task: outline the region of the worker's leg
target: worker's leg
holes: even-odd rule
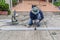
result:
[[[31,25],[33,25],[33,21],[34,20],[30,19],[28,24]]]
[[[40,25],[40,21],[38,20],[36,20],[36,24],[39,28]]]

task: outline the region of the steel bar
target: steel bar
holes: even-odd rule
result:
[[[56,30],[60,30],[60,28],[58,27],[48,27],[46,28],[35,28],[38,30],[43,30],[41,31],[45,30],[44,31],[48,30],[52,31]]]
[[[11,28],[13,27],[9,28],[2,28],[4,27],[0,28],[0,30],[11,30],[15,31],[13,30],[17,31],[15,30],[23,31],[27,31],[32,30],[30,31],[36,30],[45,31],[49,30],[50,31],[60,30],[60,28],[56,27],[58,28],[53,27],[43,28],[39,27],[41,28],[38,27],[34,28]]]
[[[34,28],[0,28],[0,30],[4,30],[8,31],[6,30],[13,31],[18,31],[16,30],[21,31],[28,31],[26,30],[30,31],[28,30],[34,30]]]

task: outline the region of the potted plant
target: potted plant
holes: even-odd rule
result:
[[[4,2],[0,2],[0,14],[5,14],[9,15],[11,13],[9,8],[9,4],[8,4]]]

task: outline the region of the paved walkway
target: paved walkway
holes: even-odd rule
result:
[[[0,40],[60,40],[59,36],[60,38],[60,31],[47,31],[49,30],[45,31],[37,31],[39,30],[33,31],[6,31],[0,30]],[[60,15],[57,13],[58,14],[49,12],[44,12],[45,19],[41,22],[41,26],[39,26],[43,28],[46,27],[59,27],[60,25],[59,26],[60,22]],[[21,25],[22,23],[22,25],[11,26],[9,25],[5,22],[0,22],[1,26],[0,24],[0,28],[16,28],[14,27],[18,28],[23,27],[27,28],[29,26],[24,25],[27,24],[27,20],[29,19],[29,15],[28,17],[29,14],[24,12],[22,13],[21,14],[19,13],[17,14],[22,15],[17,17],[17,18]],[[4,18],[7,19],[8,19],[9,21],[10,15],[9,18]],[[0,21],[4,19],[2,17]],[[21,18],[22,17],[24,18]],[[33,26],[32,25],[32,27],[33,27]]]

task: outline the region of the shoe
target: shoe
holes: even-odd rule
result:
[[[27,27],[30,27],[34,24],[28,24],[29,26]]]

